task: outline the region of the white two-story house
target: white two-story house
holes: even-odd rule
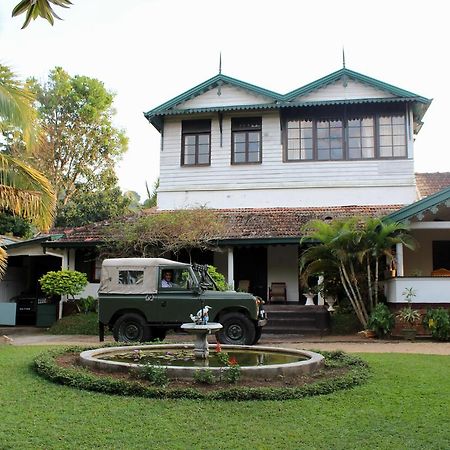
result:
[[[214,77],[145,113],[146,118],[161,134],[160,157],[160,183],[158,193],[158,210],[203,207],[216,209],[229,220],[228,234],[219,242],[223,251],[214,253],[213,262],[236,288],[243,282],[257,295],[267,299],[269,286],[276,281],[286,283],[288,301],[304,301],[298,279],[298,267],[300,226],[312,218],[326,219],[356,215],[386,215],[418,200],[414,166],[414,137],[420,131],[422,119],[432,100],[344,68],[286,94],[279,94],[219,73]]]

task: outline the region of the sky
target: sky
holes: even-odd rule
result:
[[[11,11],[20,0],[2,0],[0,6],[0,62],[9,66],[23,79],[33,76],[42,82],[46,81],[49,71],[56,66],[61,66],[72,75],[85,75],[101,80],[107,89],[116,93],[114,124],[125,131],[129,139],[129,149],[117,167],[120,188],[139,192],[143,201],[146,197],[145,181],[151,186],[158,178],[160,135],[142,114],[217,74],[219,69],[219,54],[222,53],[222,74],[283,94],[342,68],[342,51],[344,47],[347,68],[434,100],[424,118],[424,124],[415,141],[415,170],[419,172],[450,171],[450,159],[447,140],[448,110],[450,99],[448,58],[450,42],[450,29],[446,2],[439,0],[380,0],[376,2],[341,0],[304,1],[294,0],[74,0],[71,9],[54,8],[63,21],[56,21],[53,27],[43,20],[37,20],[21,31],[24,17],[12,18]]]

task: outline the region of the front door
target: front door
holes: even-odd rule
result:
[[[244,286],[247,291],[262,298],[263,300],[267,300],[267,247],[243,247],[234,249],[234,272],[235,288],[238,289],[239,285]]]

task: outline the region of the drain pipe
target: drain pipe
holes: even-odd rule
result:
[[[62,253],[63,254],[53,252],[46,249],[45,248],[44,254],[61,258],[61,269],[64,269],[69,267],[69,258],[67,252],[67,250]],[[65,295],[61,295],[61,300],[59,301],[58,310],[58,319],[59,321],[62,317],[63,309],[63,305],[67,300],[67,296]]]

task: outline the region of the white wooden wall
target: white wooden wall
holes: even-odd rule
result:
[[[310,206],[389,204],[404,204],[413,202],[416,198],[413,160],[389,160],[302,162],[283,162],[283,150],[281,142],[281,130],[278,112],[267,112],[262,114],[263,145],[262,164],[231,165],[231,116],[224,116],[223,123],[222,147],[220,143],[219,119],[213,117],[211,135],[211,165],[199,167],[191,166],[181,166],[181,119],[173,118],[166,120],[160,163],[160,186],[158,192],[158,208],[163,209],[184,208],[202,205],[214,208]],[[412,135],[408,143],[410,156],[412,154]]]

